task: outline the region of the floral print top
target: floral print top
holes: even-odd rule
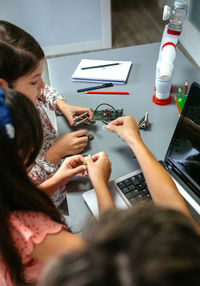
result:
[[[49,162],[45,157],[47,151],[56,141],[58,137],[58,132],[53,126],[45,110],[45,108],[49,109],[58,113],[60,113],[56,105],[56,100],[60,99],[64,100],[64,97],[51,87],[46,85],[42,92],[40,97],[36,106],[39,112],[43,128],[44,140],[43,145],[38,156],[37,157],[33,166],[29,174],[32,180],[36,185],[40,184],[49,178],[54,175],[61,165],[61,160],[56,164]],[[65,186],[60,186],[58,190],[52,195],[52,200],[56,207],[59,207],[62,202],[65,198],[66,188]]]

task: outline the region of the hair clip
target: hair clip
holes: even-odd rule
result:
[[[0,127],[5,134],[6,134],[9,139],[13,139],[15,136],[15,129],[12,123],[11,116],[7,106],[4,99],[3,94],[4,96],[4,92],[1,88],[0,90]]]

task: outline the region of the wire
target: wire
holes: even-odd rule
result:
[[[106,103],[102,103],[100,104],[96,107],[96,108],[94,112],[96,112],[99,107],[103,105],[106,105],[110,107],[117,113],[116,109],[111,105]]]

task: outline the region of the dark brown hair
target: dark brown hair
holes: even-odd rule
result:
[[[27,174],[24,165],[24,159],[28,167],[34,161],[41,147],[43,140],[42,126],[40,121],[38,112],[31,101],[27,97],[20,93],[13,90],[3,90],[5,102],[11,115],[12,123],[15,129],[15,137],[12,141],[8,137],[0,128],[0,156],[1,160],[0,169],[0,244],[0,253],[7,268],[14,285],[26,285],[24,278],[23,267],[21,262],[21,258],[12,240],[9,230],[9,215],[14,211],[33,211],[45,213],[53,220],[62,224],[62,221],[59,213],[47,195],[41,191],[32,183]]]
[[[7,81],[10,87],[12,87],[12,83],[20,77],[30,72],[35,69],[38,65],[40,60],[44,58],[44,53],[42,49],[36,40],[29,34],[20,28],[8,22],[4,21],[0,21],[0,77]]]
[[[119,286],[166,286],[189,285],[198,286],[200,279],[200,238],[190,221],[186,216],[176,211],[162,208],[151,205],[145,207],[136,209],[122,210],[112,210],[102,215],[97,223],[87,228],[88,242],[88,249],[82,252],[77,252],[73,254],[64,256],[56,260],[54,264],[47,271],[42,286],[108,286],[112,285]]]

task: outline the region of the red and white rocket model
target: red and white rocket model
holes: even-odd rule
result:
[[[163,17],[164,21],[169,19],[169,23],[165,27],[162,38],[159,53],[159,55],[156,67],[155,92],[153,99],[153,103],[160,105],[166,105],[171,103],[172,81],[173,72],[174,66],[174,62],[176,55],[176,48],[182,29],[183,23],[187,16],[188,8],[188,0],[175,0],[172,8],[167,5],[164,6]]]

